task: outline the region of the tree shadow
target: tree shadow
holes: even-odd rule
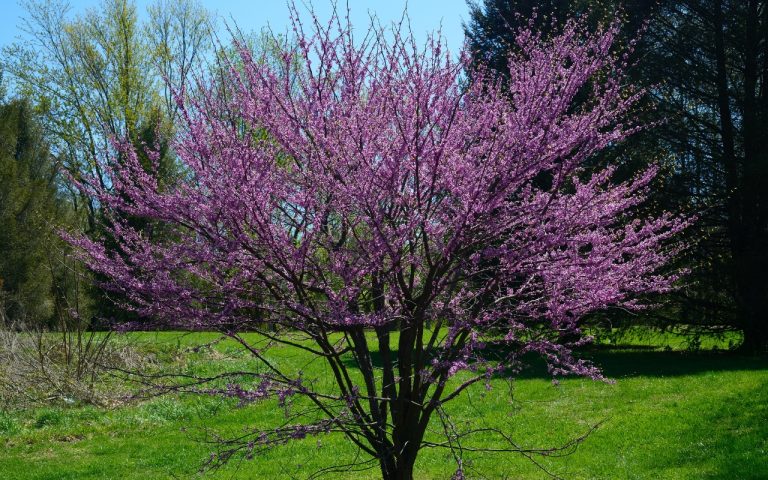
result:
[[[636,377],[640,376],[655,377],[690,375],[706,372],[740,370],[759,370],[768,369],[768,358],[747,356],[728,351],[664,351],[641,349],[592,348],[580,352],[582,357],[591,361],[602,368],[605,376],[615,378]]]
[[[745,370],[768,370],[768,357],[750,356],[731,351],[721,350],[679,351],[665,351],[644,345],[622,345],[620,346],[590,346],[576,352],[577,357],[589,360],[602,369],[604,375],[608,378],[648,377],[659,377],[693,375],[705,372]],[[523,369],[514,376],[521,379],[550,379],[545,362],[538,355],[528,354],[521,358]],[[491,356],[501,357],[508,353],[507,347],[487,346],[487,353]],[[374,368],[382,368],[383,362],[380,353],[373,349],[370,353]],[[352,354],[347,354],[343,360],[348,368],[359,368]],[[397,349],[393,349],[390,356],[393,360],[397,358]],[[510,376],[505,374],[498,374],[499,378]]]

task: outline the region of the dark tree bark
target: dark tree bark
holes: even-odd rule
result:
[[[742,207],[739,229],[734,232],[737,236],[738,250],[734,250],[734,261],[737,272],[740,312],[742,317],[744,336],[743,348],[750,352],[768,352],[768,223],[766,202],[768,185],[766,145],[766,136],[765,85],[766,57],[760,53],[760,46],[767,41],[766,33],[765,17],[766,3],[755,0],[749,0],[746,10],[746,25],[744,51],[743,147],[744,151],[743,180],[736,190]]]

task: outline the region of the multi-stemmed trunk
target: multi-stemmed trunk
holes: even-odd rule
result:
[[[387,326],[376,330],[382,362],[382,397],[390,399],[378,411],[378,420],[382,421],[382,431],[388,431],[390,438],[378,444],[377,453],[383,480],[412,480],[414,476],[414,467],[428,421],[433,409],[424,407],[423,392],[429,387],[420,380],[415,382],[414,373],[423,367],[421,355],[425,355],[421,338],[414,334],[414,326],[423,319],[418,317],[408,320],[409,328],[402,329],[398,341],[398,349],[395,353],[389,348],[390,336]],[[388,415],[391,420],[391,431],[384,426]],[[374,375],[372,369],[362,369],[364,374]],[[418,348],[414,349],[410,342],[417,342]],[[395,374],[395,366],[397,366],[397,378]]]
[[[411,459],[407,459],[401,458],[400,462],[395,462],[394,459],[384,459],[380,460],[380,464],[383,480],[413,480],[414,467],[415,461],[415,456]]]
[[[415,463],[419,449],[418,443],[414,442],[405,445],[401,445],[399,449],[395,449],[382,455],[379,460],[383,480],[413,480]]]

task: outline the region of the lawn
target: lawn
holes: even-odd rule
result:
[[[534,458],[539,466],[520,455],[467,455],[468,473],[474,478],[545,479],[552,474],[569,479],[768,479],[768,359],[743,356],[705,348],[727,346],[729,339],[705,339],[699,345],[706,350],[684,351],[681,339],[671,335],[642,336],[629,334],[586,351],[616,383],[606,383],[576,378],[553,384],[540,367],[532,367],[511,383],[495,379],[490,393],[481,387],[453,402],[448,409],[458,423],[492,424],[503,428],[524,447],[559,446],[599,425],[580,446],[566,455]],[[109,479],[200,478],[199,468],[211,452],[210,434],[234,435],[253,425],[277,425],[285,416],[284,410],[272,401],[239,407],[229,399],[190,396],[157,398],[127,404],[109,410],[79,405],[0,412],[0,479]],[[237,461],[201,477],[214,479],[305,478],[325,465],[350,463],[358,453],[343,437],[328,435],[301,440],[250,460]],[[167,332],[136,334],[120,338],[151,354],[157,363],[180,371],[197,372],[254,367],[248,356],[230,343],[221,342],[210,348],[194,349],[190,347],[216,339],[214,334],[185,334]],[[443,450],[423,450],[417,464],[417,479],[448,479],[455,469],[451,455]],[[274,358],[300,366],[310,376],[323,377],[324,369],[296,350],[286,348],[273,351]],[[365,479],[377,477],[377,469],[333,474],[327,478]]]

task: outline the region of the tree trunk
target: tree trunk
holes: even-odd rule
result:
[[[407,448],[400,455],[394,456],[394,455],[379,459],[383,480],[414,480],[414,468],[418,450],[413,451]]]
[[[397,469],[396,468],[394,457],[391,455],[384,455],[379,458],[380,467],[383,480],[388,480],[394,478]]]
[[[413,480],[415,464],[428,421],[429,413],[414,405],[410,405],[412,410],[399,418],[398,422],[395,426],[396,439],[389,455],[383,456],[379,458],[384,480]],[[404,403],[413,404],[412,400]],[[386,466],[388,471],[384,472]]]
[[[761,41],[759,19],[759,6],[757,0],[748,0],[745,39],[744,72],[743,132],[744,154],[743,171],[740,187],[741,212],[740,239],[741,248],[736,258],[738,297],[744,334],[743,350],[753,353],[768,351],[768,269],[768,222],[765,190],[768,186],[764,131],[766,114],[761,107],[765,105],[760,96],[766,94],[758,91],[760,83],[759,52]]]
[[[406,463],[399,465],[393,480],[413,480],[413,473],[415,461],[415,456],[413,459]]]
[[[728,79],[728,51],[725,45],[723,7],[721,0],[716,0],[713,13],[718,113],[722,148],[722,162],[726,175],[728,230],[733,278],[736,290],[736,301],[740,324],[744,334],[742,350],[754,353],[768,351],[768,250],[768,209],[765,191],[768,180],[766,161],[764,124],[766,126],[765,98],[758,98],[759,48],[761,41],[759,36],[758,5],[757,0],[750,0],[748,5],[744,43],[744,70],[742,123],[743,159],[736,156],[736,135],[731,108],[732,94]]]
[[[768,353],[768,318],[767,307],[765,297],[768,293],[763,292],[763,299],[752,298],[750,311],[744,312],[749,316],[745,318],[743,330],[744,338],[740,349],[743,353],[752,354],[763,354]]]

